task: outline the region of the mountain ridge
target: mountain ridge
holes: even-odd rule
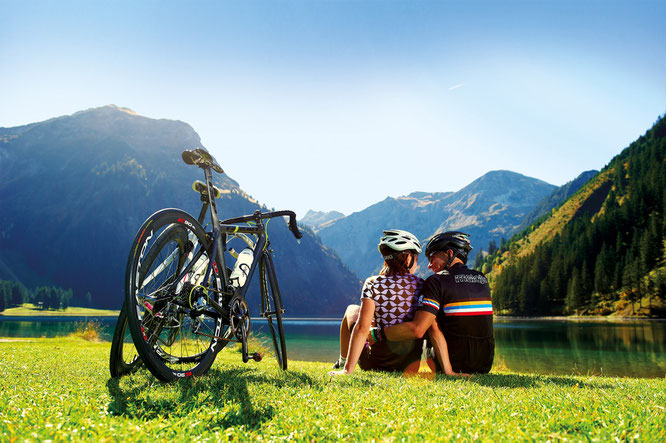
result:
[[[324,244],[333,248],[347,265],[361,278],[367,277],[379,269],[381,261],[376,249],[382,229],[402,229],[410,231],[423,242],[436,232],[447,230],[463,230],[471,234],[474,248],[471,259],[477,251],[485,247],[491,239],[499,239],[518,227],[524,215],[556,187],[545,182],[509,170],[490,171],[456,192],[414,192],[405,196],[389,197],[366,208],[321,227],[317,233]],[[427,264],[421,262],[418,272],[425,276]]]
[[[179,207],[195,215],[199,213],[200,201],[191,188],[192,181],[203,179],[200,169],[183,164],[180,154],[183,149],[201,146],[200,138],[189,124],[177,120],[155,119],[136,115],[114,106],[104,106],[15,128],[0,128],[0,199],[3,203],[0,219],[0,278],[18,279],[31,288],[42,285],[73,288],[78,295],[91,292],[95,306],[117,308],[122,301],[124,269],[130,244],[137,229],[150,214],[162,208]],[[360,282],[312,233],[306,231],[299,247],[284,223],[273,222],[269,228],[284,302],[288,314],[339,315],[349,303],[359,298]],[[237,182],[225,174],[214,174],[215,185],[226,191],[217,202],[221,219],[254,212],[261,205],[242,190]]]

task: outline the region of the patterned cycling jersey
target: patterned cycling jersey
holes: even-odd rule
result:
[[[402,274],[389,276],[383,275],[369,277],[365,282],[362,290],[361,299],[372,299],[375,303],[375,310],[374,317],[375,321],[378,326],[386,327],[412,320],[416,309],[418,297],[418,293],[423,283],[422,279],[412,274]]]

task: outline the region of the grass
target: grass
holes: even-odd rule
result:
[[[406,379],[395,375],[359,372],[350,377],[332,379],[327,376],[328,363],[290,362],[290,370],[282,373],[273,359],[243,364],[237,351],[231,349],[222,351],[213,367],[206,376],[165,384],[160,383],[145,369],[119,380],[110,379],[108,372],[109,343],[86,341],[76,337],[0,342],[0,370],[4,375],[0,380],[0,441],[47,440],[153,440],[157,439],[196,440],[378,440],[512,440],[516,439],[633,440],[666,441],[666,380],[520,374],[504,371],[466,379],[437,377],[432,381],[418,378]]]
[[[63,316],[85,316],[104,317],[106,316],[117,317],[119,313],[119,310],[109,310],[89,308],[79,307],[69,307],[63,310],[43,310],[31,303],[26,303],[19,307],[9,308],[0,312],[0,316],[15,316],[38,317]]]
[[[70,337],[82,339],[88,341],[101,341],[102,325],[97,321],[85,321],[81,322],[76,322],[74,332],[70,334]]]

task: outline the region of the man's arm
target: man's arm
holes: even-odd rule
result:
[[[422,338],[434,322],[436,316],[430,312],[422,311],[417,311],[413,320],[412,321],[399,324],[388,327],[383,330],[387,340],[396,341],[418,338]]]
[[[437,322],[434,322],[428,332],[430,341],[434,348],[436,356],[441,367],[446,375],[470,376],[468,374],[454,372],[451,365],[450,360],[447,343],[445,338],[438,326]]]

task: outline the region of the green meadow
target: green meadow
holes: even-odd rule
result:
[[[110,379],[108,371],[109,342],[84,341],[80,336],[52,339],[0,340],[0,441],[49,440],[116,440],[129,441],[163,439],[188,440],[381,440],[479,440],[483,441],[536,439],[666,441],[666,380],[522,374],[502,370],[468,379],[442,377],[404,378],[399,375],[359,372],[350,377],[330,379],[329,364],[291,361],[288,372],[279,371],[275,361],[267,357],[261,363],[242,364],[238,350],[224,349],[207,375],[170,384],[159,383],[145,368],[120,380]]]
[[[30,317],[61,317],[65,316],[90,317],[107,317],[105,316],[117,317],[119,313],[119,310],[109,310],[89,308],[71,306],[64,309],[56,310],[44,310],[31,303],[25,303],[20,306],[6,309],[0,313],[0,315],[7,316]]]

